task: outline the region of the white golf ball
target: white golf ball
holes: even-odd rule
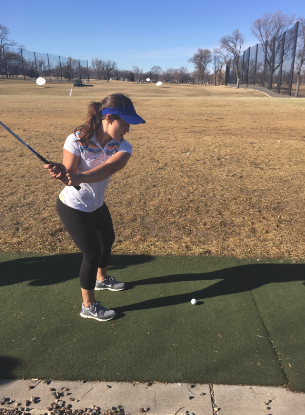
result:
[[[191,302],[191,304],[195,305],[196,303],[197,305],[197,300],[196,299],[192,299]]]

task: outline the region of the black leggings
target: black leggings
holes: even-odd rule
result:
[[[97,268],[107,268],[111,252],[111,249],[115,239],[112,220],[110,213],[105,203],[99,208],[93,212],[84,212],[67,206],[57,199],[57,211],[66,229],[74,242],[83,254],[83,259],[79,274],[81,287],[86,290],[90,290],[94,289],[96,280]]]

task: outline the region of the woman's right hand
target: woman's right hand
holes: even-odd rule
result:
[[[44,165],[44,168],[48,169],[49,172],[52,178],[55,178],[59,180],[63,183],[68,186],[78,186],[81,182],[81,176],[80,174],[76,174],[69,172],[63,164],[54,162],[50,162],[49,164]]]
[[[78,186],[82,183],[81,179],[82,175],[81,174],[77,174],[66,171],[65,176],[66,177],[60,178],[59,178],[65,185],[70,186],[74,186],[74,187]]]

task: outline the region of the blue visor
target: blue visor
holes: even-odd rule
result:
[[[111,114],[115,115],[119,115],[124,121],[130,124],[135,125],[142,123],[145,123],[145,120],[143,119],[138,115],[137,114],[133,105],[129,105],[131,106],[119,107],[105,108],[101,111],[103,116],[104,115]]]

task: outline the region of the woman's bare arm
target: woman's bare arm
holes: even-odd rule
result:
[[[66,174],[69,180],[68,185],[78,185],[82,183],[90,183],[99,182],[104,180],[118,171],[124,168],[128,162],[129,158],[131,157],[131,153],[123,152],[122,151],[117,153],[109,159],[102,165],[95,168],[89,171],[74,175]]]
[[[60,179],[63,183],[69,186],[77,186],[83,183],[90,183],[99,182],[104,180],[118,171],[125,167],[131,155],[130,153],[119,151],[113,156],[109,159],[103,164],[95,168],[83,173],[75,174],[72,170],[72,168],[75,172],[75,162],[72,157],[68,155],[64,156],[64,164],[67,169],[64,176],[62,171],[60,170],[60,166],[64,166],[57,163],[51,163],[45,166],[45,168],[48,168],[51,175],[56,178]],[[71,168],[70,172],[67,167]],[[59,171],[58,175],[56,173]],[[77,165],[76,170],[77,172]]]
[[[63,149],[63,164],[68,171],[75,174],[77,173],[79,158],[80,157],[72,153],[65,149]]]

